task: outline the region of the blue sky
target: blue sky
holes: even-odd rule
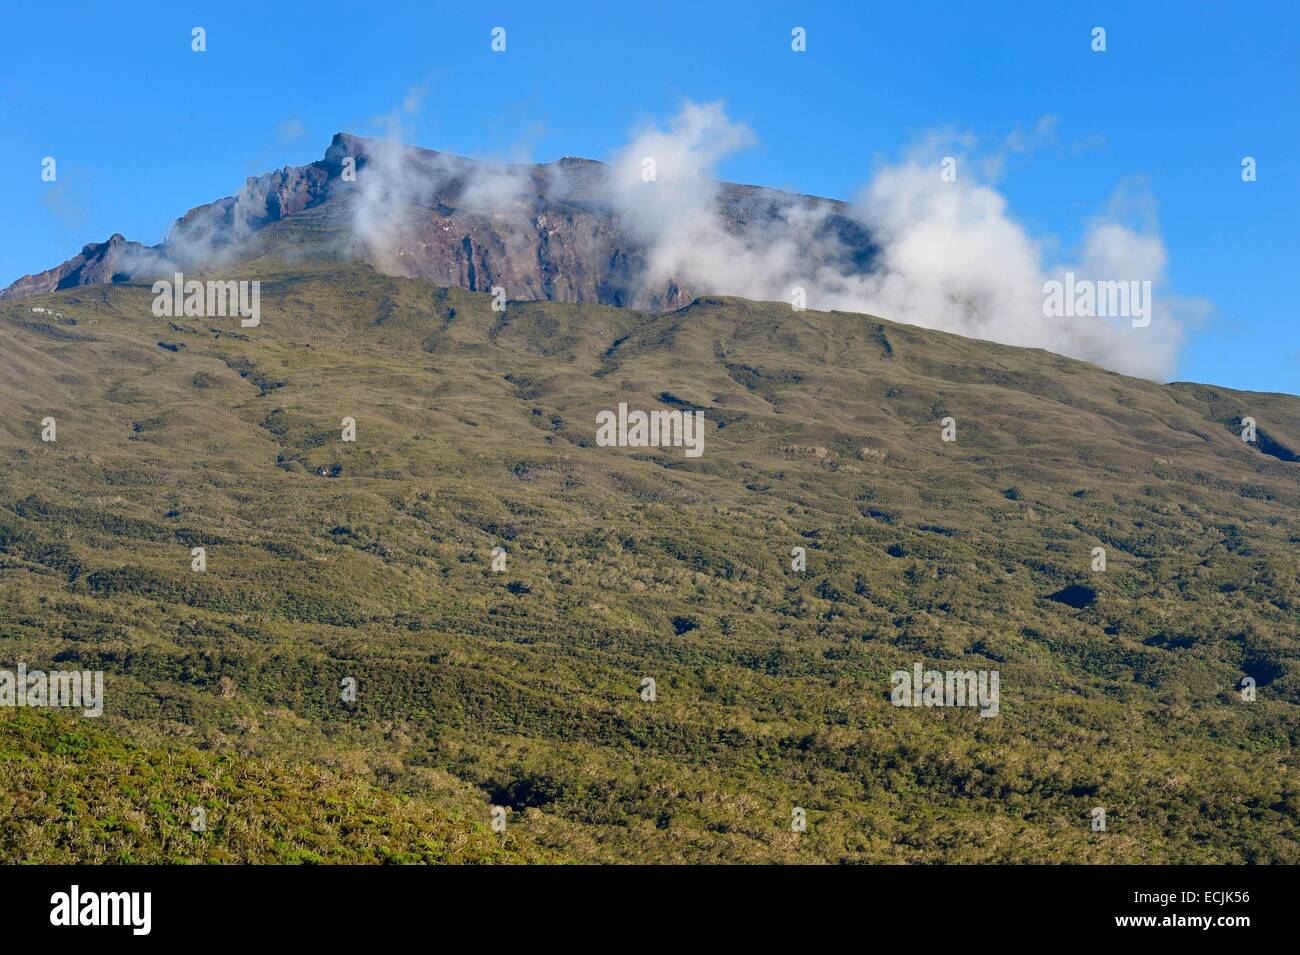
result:
[[[0,284],[53,265],[115,232],[152,245],[173,219],[196,204],[233,193],[246,176],[319,158],[334,131],[374,133],[414,87],[425,91],[420,110],[404,120],[408,141],[464,155],[546,161],[568,154],[606,159],[627,143],[632,129],[673,116],[684,101],[724,101],[729,117],[752,128],[758,143],[727,158],[719,171],[726,178],[851,200],[882,164],[894,162],[934,130],[962,130],[990,147],[1019,130],[1033,147],[1010,155],[996,183],[1017,223],[1068,251],[1125,184],[1140,183],[1158,218],[1171,293],[1212,302],[1213,310],[1192,330],[1173,377],[1254,390],[1300,392],[1300,349],[1295,288],[1300,241],[1300,3],[674,3],[647,4],[314,4],[176,3],[11,5],[0,41],[0,120],[6,132],[0,199]],[[806,27],[809,51],[795,56],[789,46],[792,26]],[[58,159],[58,183],[42,183],[39,164],[46,155]],[[493,26],[507,28],[507,54],[488,49]],[[1241,157],[1257,158],[1258,182],[1241,182]],[[207,53],[189,49],[193,26],[207,29]],[[1091,52],[1090,30],[1107,29],[1107,52]],[[1052,135],[1031,136],[1049,116]]]

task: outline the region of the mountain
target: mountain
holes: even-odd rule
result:
[[[169,278],[177,270],[208,274],[266,256],[367,263],[380,271],[478,292],[502,286],[510,298],[598,303],[656,309],[681,307],[696,294],[675,274],[662,275],[648,263],[645,237],[619,206],[610,168],[599,162],[570,158],[539,165],[503,165],[338,133],[320,161],[250,178],[236,195],[193,209],[177,220],[162,244],[150,248],[115,235],[105,243],[86,245],[80,255],[48,271],[20,278],[0,293],[1,301],[72,287]],[[728,183],[710,184],[723,229],[752,244],[792,242],[812,268],[831,264],[847,275],[867,269],[875,252],[869,237],[841,202]]]
[[[488,858],[497,837],[504,861],[737,862],[1300,862],[1300,574],[1300,397],[1131,379],[1086,363],[858,315],[706,295],[670,312],[580,302],[512,300],[499,312],[490,294],[321,256],[277,260],[269,251],[241,265],[241,277],[261,282],[261,325],[225,318],[154,318],[148,284],[95,282],[0,303],[0,666],[104,671],[104,716],[47,721],[0,707],[0,857],[13,861]],[[248,218],[230,204],[192,215],[196,237],[209,217],[283,252],[354,219],[327,197],[338,182],[323,168],[277,179],[275,218]],[[893,674],[915,668],[999,675],[999,709],[893,706]],[[702,413],[704,449],[604,446],[597,417],[620,408]],[[186,823],[193,805],[211,809],[201,847]],[[249,783],[226,802],[219,769]],[[506,834],[486,832],[494,806],[508,810]],[[575,197],[555,216],[584,216]]]
[[[115,234],[103,243],[92,243],[85,246],[80,254],[49,270],[20,278],[0,293],[0,300],[15,299],[60,289],[129,281],[136,263],[153,254],[152,250],[138,243],[127,241],[121,234]]]

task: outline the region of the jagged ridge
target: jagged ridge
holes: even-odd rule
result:
[[[605,199],[610,170],[604,163],[569,157],[547,164],[505,166],[338,132],[320,161],[250,177],[236,195],[194,208],[178,219],[163,242],[151,248],[114,234],[107,242],[87,245],[79,255],[50,270],[21,278],[0,293],[3,301],[77,286],[151,281],[178,268],[204,272],[263,257],[365,262],[388,274],[420,278],[477,292],[502,285],[512,299],[588,302],[655,309],[677,308],[689,303],[696,293],[676,276],[648,278],[643,243]],[[724,182],[719,188],[718,209],[727,230],[762,243],[761,228],[800,243],[812,268],[829,261],[846,271],[862,271],[875,252],[867,232],[846,214],[843,202]],[[792,207],[817,212],[804,225],[786,223],[781,212]]]

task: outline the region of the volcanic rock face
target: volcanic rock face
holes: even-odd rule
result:
[[[106,242],[87,244],[78,255],[51,269],[21,278],[0,293],[0,299],[10,299],[83,285],[129,282],[137,256],[150,254],[150,250],[141,244],[127,241],[121,234],[114,234]]]
[[[538,166],[495,164],[339,133],[320,161],[250,178],[236,195],[195,208],[176,221],[162,244],[149,248],[116,235],[54,269],[17,280],[0,294],[0,301],[80,285],[151,281],[180,269],[201,274],[259,257],[363,261],[388,274],[424,278],[437,284],[477,291],[504,288],[508,298],[602,303],[656,310],[679,308],[700,293],[734,290],[694,287],[669,264],[656,262],[638,223],[620,208],[610,167],[590,160],[568,158]],[[867,232],[847,214],[844,203],[749,186],[715,183],[717,224],[740,243],[755,249],[782,242],[804,257],[811,269],[829,265],[846,274],[867,270],[874,250]]]

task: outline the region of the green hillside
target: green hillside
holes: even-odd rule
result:
[[[337,773],[185,747],[144,749],[107,734],[92,721],[75,721],[46,712],[21,711],[19,716],[0,715],[0,861],[8,863],[294,863],[483,864],[556,862],[558,858],[511,834],[497,835],[490,826],[439,810],[423,799],[390,795],[356,779],[340,779]]]
[[[1084,363],[859,316],[715,297],[658,316],[602,306],[513,301],[501,315],[486,296],[345,268],[264,266],[260,327],[241,328],[237,319],[154,318],[148,287],[96,286],[0,304],[0,666],[104,670],[104,716],[0,713],[0,858],[17,861],[255,861],[968,862],[1300,862],[1300,517],[1300,398],[1133,380]],[[937,670],[999,670],[1000,714],[891,706],[890,673],[920,663]],[[619,406],[703,410],[706,451],[597,447],[596,413]],[[236,806],[243,823],[192,837],[186,808],[208,800]],[[510,807],[507,835],[490,831],[492,805]],[[1258,442],[1240,440],[1242,416],[1257,420]],[[191,571],[191,548],[206,547],[207,572]],[[807,810],[807,832],[790,830],[794,806]],[[57,420],[57,442],[41,442],[43,418]],[[356,419],[357,442],[340,441],[343,418]],[[1092,808],[1106,809],[1107,831],[1090,830]],[[794,547],[806,549],[807,572],[791,570]],[[1093,547],[1106,548],[1106,571],[1091,570]],[[943,418],[955,418],[957,441],[941,441]],[[1242,677],[1257,681],[1257,700],[1241,699]],[[357,680],[356,702],[339,699],[345,679]],[[506,571],[492,571],[493,548],[506,549]]]

